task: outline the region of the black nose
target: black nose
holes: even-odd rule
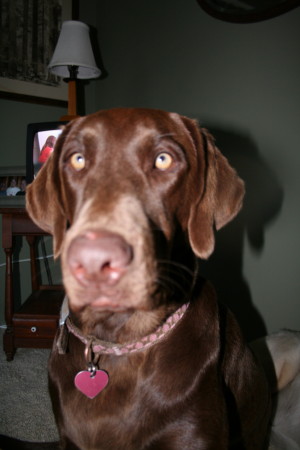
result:
[[[67,255],[67,262],[70,268],[72,275],[82,284],[86,286],[93,284],[98,285],[102,284],[113,285],[117,283],[127,270],[133,258],[133,251],[131,246],[126,242],[124,238],[117,234],[104,230],[93,231],[89,230],[73,239],[69,248]]]

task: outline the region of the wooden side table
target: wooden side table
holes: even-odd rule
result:
[[[2,246],[6,254],[5,293],[5,317],[7,328],[5,331],[3,339],[3,347],[8,361],[12,361],[17,347],[46,348],[51,348],[58,324],[60,308],[64,297],[64,291],[62,286],[54,285],[41,285],[39,281],[37,266],[35,246],[37,238],[48,234],[33,223],[29,217],[24,207],[0,207],[0,214],[2,214]],[[16,312],[14,305],[13,280],[13,271],[12,258],[14,247],[14,236],[25,236],[30,248],[31,279],[32,289],[32,293]]]

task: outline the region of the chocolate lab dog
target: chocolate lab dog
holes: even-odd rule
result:
[[[240,329],[231,313],[217,301],[213,287],[198,276],[197,259],[208,258],[214,249],[214,230],[222,227],[237,214],[242,204],[245,186],[216,147],[208,131],[199,128],[196,122],[180,115],[157,110],[120,108],[96,113],[70,122],[64,129],[51,156],[27,191],[27,208],[31,217],[39,226],[53,235],[55,256],[60,256],[69,311],[56,337],[49,363],[50,391],[60,436],[62,449],[146,450],[263,449],[267,447],[270,416],[270,397],[267,382],[242,338]]]

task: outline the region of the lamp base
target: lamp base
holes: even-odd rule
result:
[[[79,117],[81,117],[77,115],[77,105],[76,84],[76,79],[74,79],[70,78],[69,80],[68,78],[68,114],[60,118],[61,121],[69,121],[75,119]]]
[[[63,121],[70,121],[78,118],[82,116],[76,115],[67,115],[60,117],[60,119],[58,120]]]

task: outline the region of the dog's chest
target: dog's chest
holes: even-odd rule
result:
[[[209,387],[214,380],[214,392],[220,389],[214,364],[207,372],[207,384],[203,378],[200,384],[198,378],[201,371],[201,360],[190,359],[187,353],[179,350],[171,338],[148,350],[129,355],[119,356],[100,356],[99,367],[108,373],[109,379],[107,386],[93,399],[88,398],[74,386],[74,379],[77,373],[86,369],[85,361],[82,355],[78,358],[78,345],[70,346],[69,355],[52,355],[52,363],[50,360],[50,375],[52,366],[57,366],[57,357],[63,369],[64,376],[57,385],[61,404],[62,420],[68,422],[68,438],[81,448],[123,448],[125,441],[129,446],[125,448],[140,449],[146,447],[145,439],[150,442],[158,434],[167,435],[176,424],[179,440],[181,423],[187,423],[193,429],[187,434],[183,428],[181,434],[186,436],[200,433],[203,438],[206,433],[204,427],[196,418],[200,406],[209,410],[222,409],[223,405],[221,392],[212,399]]]

